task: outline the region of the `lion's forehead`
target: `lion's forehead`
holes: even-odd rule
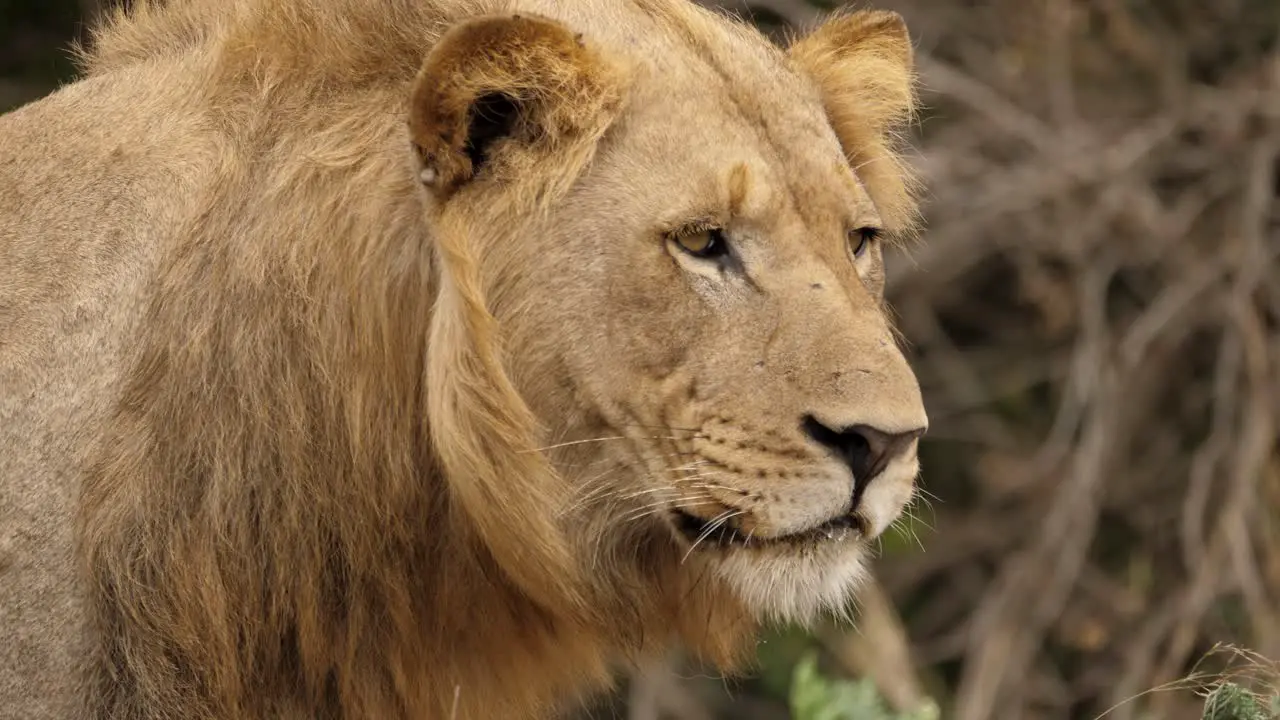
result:
[[[682,126],[707,127],[709,137],[690,136],[685,142],[691,152],[724,150],[708,146],[706,141],[738,144],[738,149],[750,149],[773,189],[791,194],[803,215],[807,205],[814,211],[846,199],[859,189],[836,136],[827,119],[818,90],[809,79],[793,68],[785,53],[758,32],[732,19],[695,9],[690,17],[668,21],[664,41],[674,59],[661,72],[648,75],[652,94],[666,97],[664,112],[670,113],[673,99],[687,121]]]
[[[683,108],[704,116],[710,112],[733,116],[776,135],[784,127],[788,133],[784,144],[798,148],[813,148],[816,142],[828,154],[839,146],[834,134],[822,119],[821,98],[814,84],[792,68],[785,52],[758,31],[739,20],[698,7],[688,0],[585,0],[569,4],[554,0],[523,0],[571,25],[607,52],[634,66],[635,97],[639,104],[676,112]]]
[[[817,86],[793,67],[786,53],[757,30],[734,18],[706,10],[687,0],[588,0],[571,4],[549,0],[521,0],[571,26],[602,49],[633,68],[626,133],[638,141],[620,152],[644,155],[621,163],[625,168],[643,168],[646,177],[700,173],[724,177],[743,161],[749,165],[759,190],[789,198],[784,202],[806,218],[853,210],[866,197],[825,114]],[[666,183],[651,192],[666,196],[675,186]]]

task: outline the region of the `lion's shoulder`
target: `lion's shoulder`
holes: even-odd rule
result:
[[[147,221],[173,215],[162,208],[177,202],[175,169],[142,148],[176,140],[186,127],[181,120],[148,136],[124,108],[149,92],[135,73],[82,81],[0,117],[0,314],[0,535],[0,637],[0,704],[4,717],[75,717],[76,664],[87,655],[75,629],[84,616],[73,553],[75,506],[84,469],[81,463],[108,420],[129,349],[128,334],[140,321],[141,301],[160,247]]]

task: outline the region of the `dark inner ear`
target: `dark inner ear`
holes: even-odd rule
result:
[[[472,164],[473,173],[478,173],[487,160],[491,146],[496,140],[513,135],[520,110],[518,103],[511,97],[502,93],[490,93],[478,97],[472,105],[469,115],[467,137],[464,149]]]

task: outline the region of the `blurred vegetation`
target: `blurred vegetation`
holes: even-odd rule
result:
[[[676,656],[637,672],[592,715],[640,720],[956,718],[960,720],[1275,718],[1280,650],[1280,243],[1280,1],[1263,0],[880,0],[873,4],[902,11],[912,28],[926,104],[912,140],[928,188],[925,241],[892,261],[889,289],[930,409],[931,431],[922,447],[924,498],[882,543],[875,582],[859,600],[853,629],[832,621],[809,632],[781,627],[762,640],[756,674],[729,682]],[[66,49],[98,6],[91,0],[0,0],[0,110],[34,99],[73,77]],[[835,2],[722,0],[779,39],[791,25],[810,26]]]
[[[790,688],[790,709],[795,720],[939,720],[939,710],[935,703],[928,702],[913,710],[901,712],[890,709],[874,682],[868,678],[845,680],[829,677],[819,672],[815,653],[809,653],[796,665]],[[1248,703],[1248,699],[1238,700],[1232,695],[1232,701]]]
[[[1233,683],[1228,682],[1221,685],[1206,698],[1203,720],[1269,720],[1280,715],[1280,705],[1273,700],[1262,699]]]
[[[73,0],[0,0],[0,111],[4,111],[48,92],[50,88],[73,77],[74,67],[67,52],[69,42],[82,31],[85,5]]]

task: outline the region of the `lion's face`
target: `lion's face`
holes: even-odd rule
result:
[[[777,136],[769,137],[704,93],[689,93],[681,115],[649,118],[639,119],[606,143],[582,191],[550,223],[556,242],[530,267],[530,316],[553,318],[559,329],[539,323],[527,357],[554,357],[564,364],[545,367],[546,378],[567,377],[563,384],[538,389],[557,400],[542,418],[555,442],[615,437],[562,453],[561,472],[580,483],[588,512],[609,506],[620,522],[663,527],[692,550],[715,559],[720,573],[755,610],[793,616],[842,601],[859,573],[861,548],[894,520],[911,497],[917,469],[916,440],[927,424],[917,383],[895,342],[883,307],[883,219],[822,121],[821,108],[797,93],[762,111],[775,117]]]
[[[928,424],[916,380],[896,343],[883,300],[883,245],[902,218],[894,203],[902,179],[886,178],[887,159],[866,151],[879,172],[862,173],[849,161],[867,150],[834,127],[831,90],[756,36],[722,27],[727,21],[696,15],[680,19],[687,34],[717,46],[696,52],[671,41],[658,45],[669,61],[648,64],[629,75],[626,104],[594,147],[592,159],[569,190],[530,221],[498,231],[478,259],[493,288],[489,300],[502,333],[512,380],[545,429],[542,449],[573,490],[561,520],[584,556],[656,537],[680,547],[673,556],[701,571],[709,567],[755,613],[801,620],[821,608],[842,605],[860,576],[863,549],[896,519],[913,496],[917,440]],[[901,32],[900,22],[872,23],[858,26],[865,38]]]

